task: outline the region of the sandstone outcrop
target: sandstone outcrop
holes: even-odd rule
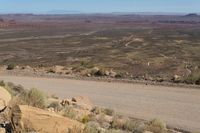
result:
[[[12,110],[12,115],[11,119],[13,128],[15,132],[30,130],[37,132],[44,133],[66,133],[67,131],[75,126],[79,125],[79,126],[84,128],[83,125],[76,121],[59,115],[55,113],[44,110],[29,106],[25,105],[17,105],[19,106],[15,106]]]
[[[11,95],[10,94],[5,88],[1,87],[0,88],[0,112],[1,112],[6,108],[8,104],[11,99]]]

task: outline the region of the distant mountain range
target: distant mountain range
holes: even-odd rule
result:
[[[74,11],[60,10],[50,10],[52,11],[48,11],[43,14],[81,14],[83,12],[78,11]]]

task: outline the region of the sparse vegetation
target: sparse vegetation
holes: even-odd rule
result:
[[[109,108],[105,108],[104,110],[103,108],[103,112],[107,115],[112,116],[115,114],[114,110]]]
[[[20,98],[26,103],[31,106],[41,108],[45,108],[46,106],[46,96],[43,94],[44,93],[35,88],[33,88],[27,91],[24,91],[26,92],[20,94]]]
[[[186,83],[191,84],[195,84],[200,85],[200,72],[195,72],[197,73],[193,73],[186,78],[185,81]]]
[[[164,123],[161,121],[157,119],[154,119],[150,121],[147,125],[146,130],[150,131],[154,133],[166,133],[167,131],[167,129],[165,123]]]
[[[63,116],[71,118],[71,119],[75,119],[77,114],[73,108],[72,107],[68,107],[68,106],[64,108],[63,112]]]
[[[0,81],[0,86],[5,87],[5,85],[6,85],[4,81]]]
[[[57,112],[61,110],[62,108],[60,103],[56,101],[53,102],[48,105],[48,108],[52,108]]]
[[[7,70],[13,70],[15,68],[15,64],[10,64],[7,66]]]
[[[82,118],[81,122],[85,124],[86,123],[90,121],[90,117],[88,115],[84,115]]]

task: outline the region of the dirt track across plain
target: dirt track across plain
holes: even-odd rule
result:
[[[196,89],[188,88],[170,87],[147,85],[136,84],[118,83],[98,82],[94,81],[85,81],[66,79],[42,78],[25,77],[7,76],[0,76],[0,80],[7,81],[22,85],[29,88],[36,87],[42,90],[51,94],[53,93],[62,98],[66,98],[79,95],[84,96],[88,96],[93,100],[96,105],[114,109],[118,112],[132,117],[139,118],[147,120],[157,118],[165,121],[168,125],[186,130],[200,132],[200,90]]]

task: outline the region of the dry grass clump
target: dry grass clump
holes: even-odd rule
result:
[[[149,122],[148,123],[146,127],[146,130],[149,131],[153,132],[154,133],[166,133],[167,131],[166,124],[161,121],[157,119],[154,119]]]
[[[75,126],[67,131],[69,132],[67,133],[84,133],[82,127],[80,126]]]
[[[27,91],[28,92],[21,93],[20,98],[27,104],[34,107],[42,108],[42,109],[46,107],[46,96],[39,90],[35,88],[33,88]]]

